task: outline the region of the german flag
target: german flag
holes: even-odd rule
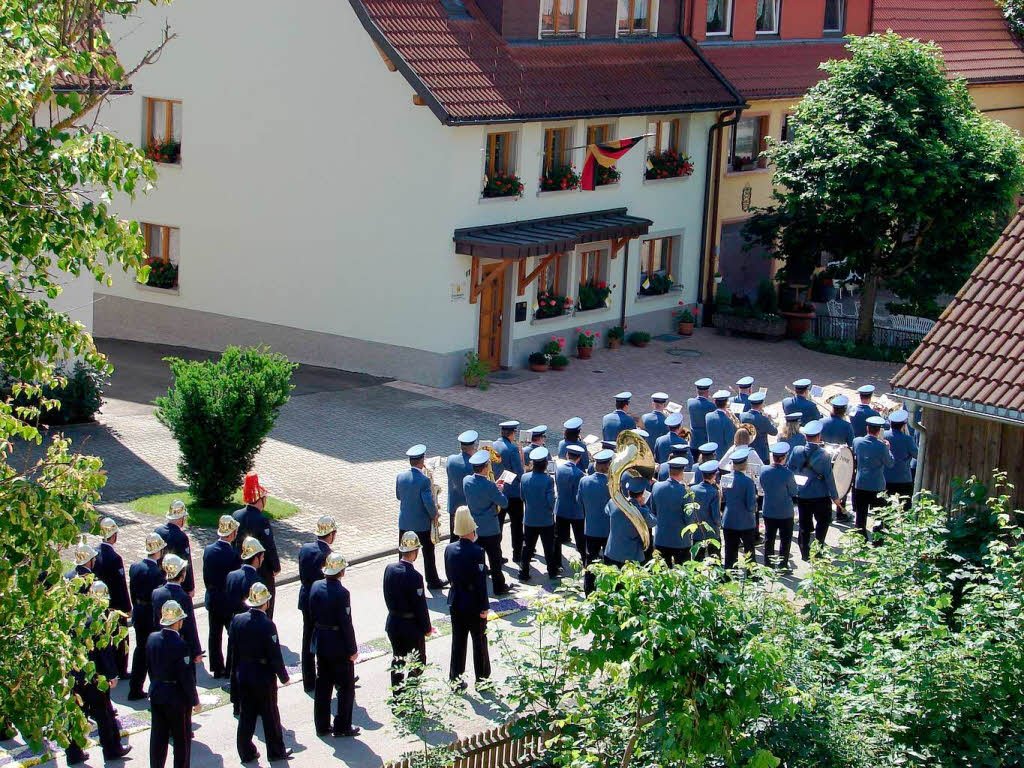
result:
[[[588,144],[587,153],[582,172],[581,185],[583,190],[593,191],[596,186],[597,165],[599,164],[604,167],[611,167],[631,149],[643,140],[645,136],[620,139],[602,143]]]

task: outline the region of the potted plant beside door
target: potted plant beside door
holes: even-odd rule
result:
[[[591,359],[594,344],[599,335],[589,330],[584,330],[581,328],[577,328],[578,337],[577,338],[577,355],[579,359]]]
[[[542,352],[535,352],[530,354],[528,360],[530,370],[536,372],[545,372],[549,370],[548,357]]]
[[[489,387],[486,377],[490,372],[490,365],[481,359],[477,353],[470,351],[466,353],[466,363],[463,373],[463,378],[465,386],[470,387],[477,387],[485,391]]]

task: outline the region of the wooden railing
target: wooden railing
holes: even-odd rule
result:
[[[511,724],[507,723],[497,727],[462,738],[451,744],[449,748],[456,756],[452,764],[455,768],[521,768],[533,762],[540,754],[542,739],[537,736],[514,737],[511,733]],[[387,764],[385,768],[412,768],[416,763],[416,758],[412,755]]]

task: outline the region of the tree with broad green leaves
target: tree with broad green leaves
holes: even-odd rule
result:
[[[100,20],[135,13],[136,2],[105,0],[71,3],[48,0],[7,0],[0,5],[0,329],[0,361],[17,394],[39,399],[45,388],[61,383],[56,366],[76,358],[105,371],[109,366],[84,328],[50,306],[66,281],[83,274],[109,284],[111,269],[134,271],[144,282],[143,243],[138,223],[119,218],[110,207],[112,198],[145,191],[156,176],[152,164],[132,144],[94,129],[97,109],[141,67],[153,62],[173,36],[166,28],[150,50],[128,71],[120,63]],[[74,670],[96,674],[85,653],[94,642],[105,642],[114,630],[102,617],[102,606],[61,577],[69,565],[59,557],[81,531],[96,528],[95,504],[104,481],[99,459],[71,454],[68,440],[55,438],[37,463],[15,463],[11,455],[18,441],[42,442],[36,423],[40,407],[15,406],[11,399],[0,403],[0,730],[16,729],[35,748],[48,739],[66,745],[71,738],[81,741],[90,728],[72,693]],[[53,408],[57,401],[44,399],[40,408]]]
[[[870,344],[878,290],[884,285],[914,307],[933,306],[936,295],[956,292],[1006,224],[1015,198],[1024,186],[1024,140],[1007,125],[983,116],[972,103],[965,80],[948,77],[938,46],[905,39],[890,32],[850,40],[851,58],[822,64],[829,77],[810,89],[792,114],[793,138],[787,142],[770,141],[765,154],[775,170],[772,204],[756,213],[745,229],[748,240],[769,248],[784,261],[787,276],[803,283],[826,251],[833,262],[830,274],[842,278],[853,273],[862,291],[856,341]]]

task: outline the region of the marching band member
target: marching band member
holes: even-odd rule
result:
[[[166,575],[165,583],[153,591],[152,600],[154,618],[153,623],[154,628],[159,622],[164,605],[171,601],[175,601],[183,608],[185,616],[180,633],[188,649],[190,671],[194,678],[196,674],[196,665],[200,663],[203,653],[199,636],[192,602],[184,588],[185,572],[188,568],[188,562],[177,555],[167,554],[162,558],[161,565]]]
[[[709,555],[713,557],[717,557],[720,540],[722,495],[718,484],[719,462],[712,458],[701,463],[698,468],[701,478],[689,489],[698,505],[695,517],[697,528],[693,536],[693,559],[700,561]],[[710,542],[716,542],[713,547]]]
[[[316,524],[316,540],[302,545],[298,553],[298,565],[300,584],[297,606],[302,616],[302,632],[300,658],[304,689],[307,693],[315,691],[316,673],[315,657],[311,648],[314,629],[314,624],[309,612],[309,593],[314,583],[324,578],[323,567],[336,536],[336,522],[332,516],[321,516]]]
[[[188,666],[190,650],[180,634],[186,619],[185,611],[177,601],[171,600],[164,604],[158,623],[160,628],[149,635],[145,643],[146,665],[151,671],[151,685],[150,706],[152,726],[150,736],[150,768],[164,768],[169,741],[173,742],[173,768],[187,768],[190,764],[190,754],[192,737],[191,714],[197,714],[201,709],[194,677]]]
[[[894,467],[895,461],[888,444],[881,439],[881,431],[886,421],[879,416],[868,416],[865,421],[867,435],[854,439],[854,451],[856,462],[856,472],[853,489],[853,503],[855,515],[855,525],[866,538],[868,513],[871,508],[879,505],[878,495],[886,488],[885,469]]]
[[[362,730],[352,725],[355,689],[354,664],[358,657],[358,650],[351,613],[351,601],[349,591],[340,583],[348,564],[346,558],[341,553],[331,552],[324,564],[324,578],[316,582],[310,591],[310,612],[315,625],[315,641],[318,671],[314,703],[314,724],[318,735],[332,734],[337,737],[355,737]],[[338,700],[336,714],[331,723],[331,702],[336,690]]]
[[[546,444],[546,433],[548,428],[547,425],[542,424],[532,428],[529,432],[530,434],[530,438],[529,449],[531,450],[536,447],[544,447]]]
[[[681,412],[667,414],[665,421],[666,432],[656,440],[654,449],[655,461],[659,464],[667,461],[670,457],[670,450],[673,445],[682,444],[689,447],[689,442],[682,436],[685,432],[684,418]]]
[[[751,409],[750,397],[752,387],[755,381],[754,377],[750,376],[745,376],[736,381],[735,385],[738,389],[738,393],[731,399],[731,403],[743,403],[743,414]]]
[[[811,379],[803,378],[793,382],[792,386],[794,392],[793,396],[784,398],[782,402],[784,413],[790,413],[797,412],[801,414],[801,425],[805,426],[812,421],[821,419],[822,415],[813,401],[806,396],[812,384]]]
[[[691,523],[686,508],[692,497],[683,482],[684,471],[689,462],[684,456],[676,456],[667,461],[668,478],[654,484],[651,494],[651,508],[657,522],[654,538],[654,546],[670,567],[689,561],[691,557],[692,537],[690,533],[684,533],[683,529]]]
[[[185,576],[182,586],[190,598],[194,595],[195,587],[189,537],[184,531],[187,519],[187,509],[185,504],[179,500],[175,500],[170,505],[165,517],[166,523],[157,527],[155,531],[166,543],[166,553],[176,555],[187,561],[187,566],[184,570]]]
[[[906,410],[900,409],[889,415],[890,429],[885,431],[884,438],[888,443],[894,460],[893,466],[885,468],[886,491],[891,495],[899,495],[905,510],[909,506],[913,492],[913,479],[910,462],[918,456],[918,450],[916,442],[906,431],[909,415]]]
[[[446,472],[448,484],[447,491],[447,508],[451,538],[453,542],[456,538],[453,528],[455,513],[458,507],[465,505],[465,497],[463,487],[464,479],[472,474],[473,470],[468,459],[476,452],[479,436],[476,430],[468,430],[461,433],[458,437],[461,452],[447,456],[446,465]]]
[[[846,414],[849,401],[845,395],[838,395],[830,400],[829,404],[832,408],[832,414],[822,421],[822,439],[823,443],[840,444],[845,444],[852,448],[854,437],[853,427],[847,419]]]
[[[531,470],[524,475],[522,481],[522,490],[525,509],[525,532],[518,579],[523,582],[529,582],[532,560],[536,550],[537,539],[541,540],[549,578],[553,580],[558,578],[561,568],[561,559],[555,545],[555,480],[545,472],[550,454],[545,447],[533,448],[529,455],[532,466]]]
[[[739,417],[742,424],[750,424],[756,429],[756,435],[750,445],[763,464],[768,464],[769,458],[768,437],[778,435],[778,429],[774,422],[763,413],[764,403],[766,396],[763,392],[749,394],[746,401],[746,411]]]
[[[762,513],[765,525],[764,554],[764,562],[766,566],[786,569],[790,568],[790,553],[794,522],[794,508],[799,492],[794,473],[786,465],[786,459],[791,449],[788,443],[779,441],[771,447],[771,465],[763,469],[760,474],[760,482],[763,492],[763,506]],[[778,552],[774,547],[778,537]]]
[[[577,496],[578,503],[584,514],[584,531],[586,542],[586,551],[584,557],[585,566],[598,561],[604,550],[609,534],[609,519],[605,509],[610,499],[608,472],[615,451],[605,448],[594,455],[594,473],[580,480]],[[587,595],[594,590],[594,576],[588,569],[584,576],[584,590]]]
[[[233,513],[234,518],[239,522],[239,531],[236,538],[236,544],[251,536],[257,539],[265,552],[259,570],[260,579],[266,586],[272,596],[272,600],[266,610],[267,616],[272,619],[274,613],[276,589],[276,575],[281,569],[277,548],[270,522],[264,513],[268,497],[268,491],[260,484],[257,472],[251,471],[245,476],[243,488],[243,500],[247,506]]]
[[[719,447],[717,442],[706,442],[697,447],[697,454],[694,471],[694,485],[703,481],[702,468],[703,464],[712,459],[716,459]]]
[[[97,549],[97,556],[93,566],[94,575],[108,587],[108,600],[110,609],[120,612],[119,619],[121,626],[127,626],[132,609],[123,560],[114,547],[118,539],[118,526],[112,518],[106,517],[100,521],[101,541]],[[128,680],[128,640],[126,636],[115,651],[114,656],[117,663],[119,678]]]
[[[396,497],[400,503],[399,520],[398,520],[400,539],[403,531],[414,531],[419,537],[424,553],[424,567],[428,589],[442,589],[445,585],[439,577],[437,570],[432,535],[432,528],[440,513],[436,506],[431,481],[424,472],[426,445],[418,444],[409,448],[406,453],[411,466],[396,477]]]
[[[486,450],[478,450],[469,460],[474,472],[463,481],[463,486],[466,503],[477,527],[479,545],[486,551],[489,561],[494,594],[498,596],[508,593],[511,588],[506,584],[502,570],[501,531],[499,525],[497,509],[508,505],[508,498],[503,494],[504,482],[500,480],[494,482],[486,476],[490,463],[490,452]]]
[[[444,558],[446,573],[451,585],[448,595],[448,601],[452,630],[452,646],[449,673],[449,679],[460,690],[465,690],[467,684],[461,679],[466,665],[467,639],[472,638],[474,671],[477,683],[490,678],[491,670],[486,635],[486,629],[489,607],[484,550],[477,543],[476,525],[467,507],[457,509],[454,527],[458,539],[446,547]],[[524,541],[524,555],[527,546]]]
[[[647,442],[653,453],[657,440],[667,432],[666,422],[667,414],[666,410],[669,397],[666,393],[658,391],[651,395],[652,411],[641,416],[641,425],[648,434]]]
[[[809,561],[812,535],[823,547],[831,520],[831,504],[841,508],[832,470],[831,458],[821,447],[821,421],[813,420],[801,429],[807,443],[792,449],[787,466],[795,473],[807,478],[806,483],[799,490],[797,502],[799,521],[798,545],[803,559]]]
[[[606,504],[606,513],[609,519],[609,534],[604,553],[604,563],[620,567],[627,562],[644,562],[645,554],[640,536],[635,527],[612,499]],[[625,482],[630,501],[643,517],[651,529],[656,525],[656,520],[647,506],[643,504],[643,497],[648,489],[648,481],[642,477],[627,477]]]
[[[614,441],[622,430],[635,429],[637,425],[635,420],[628,411],[632,393],[624,390],[615,396],[615,410],[603,417],[602,426],[602,439],[608,441]]]
[[[563,426],[565,431],[563,438],[558,444],[557,457],[563,459],[567,457],[566,447],[570,444],[583,444],[580,435],[581,430],[583,423],[583,419],[579,417],[573,417],[564,422]],[[579,464],[581,470],[587,472],[590,468],[590,455],[585,451]]]
[[[860,400],[859,404],[855,406],[851,414],[850,420],[855,438],[867,435],[867,427],[866,422],[869,417],[877,417],[881,415],[871,405],[875,387],[869,384],[860,386],[857,390]]]
[[[521,478],[524,472],[523,452],[515,440],[515,434],[521,422],[511,420],[500,423],[501,437],[493,443],[493,448],[502,459],[496,470],[502,472],[508,471],[515,475],[514,480],[507,484],[504,491],[508,501],[507,511],[510,523],[510,532],[513,561],[518,563],[521,558],[524,528],[524,506],[521,494]]]
[[[672,458],[682,458],[684,462],[683,466],[690,465],[689,454],[690,449],[687,443],[673,445],[670,452],[670,455],[667,460],[658,465],[658,473],[657,478],[658,482],[666,480],[670,477],[671,466],[670,466]]]
[[[399,658],[415,652],[421,664],[426,664],[425,641],[433,631],[425,598],[423,577],[417,572],[413,564],[416,559],[421,543],[415,532],[407,531],[402,536],[399,548],[399,561],[388,565],[383,575],[383,593],[388,612],[385,630],[392,646],[393,656],[391,671],[391,686],[396,689],[403,681],[403,674],[396,667]]]
[[[556,533],[555,540],[555,557],[560,569],[562,560],[562,545],[569,542],[570,530],[581,558],[586,551],[584,535],[584,514],[577,502],[577,494],[580,481],[585,475],[579,465],[586,450],[584,446],[577,444],[570,444],[567,448],[567,459],[556,467],[555,480],[556,493],[555,508]]]
[[[801,430],[801,424],[802,414],[798,412],[784,414],[784,424],[782,433],[779,437],[780,440],[788,443],[791,449],[801,445],[806,445],[807,441]]]
[[[740,544],[752,562],[755,556],[757,499],[755,484],[745,473],[748,458],[752,452],[748,446],[736,447],[731,453],[732,484],[722,491],[724,510],[721,523],[724,540],[724,567],[729,570],[737,563]]]
[[[143,688],[148,673],[146,644],[150,635],[155,630],[152,602],[153,591],[165,582],[165,574],[159,564],[164,555],[165,542],[159,535],[152,533],[146,537],[144,548],[146,556],[141,562],[133,564],[129,570],[129,584],[132,606],[132,621],[135,632],[136,646],[133,654],[129,688],[128,700],[139,700],[148,697]]]
[[[208,648],[210,656],[210,671],[213,678],[227,678],[227,672],[222,647],[223,634],[234,615],[226,587],[228,574],[242,566],[242,559],[233,546],[239,526],[231,515],[222,515],[219,520],[217,532],[218,540],[207,546],[203,554],[203,579],[206,590],[204,598],[209,624]]]
[[[717,390],[713,396],[715,410],[707,414],[705,418],[706,432],[709,441],[716,442],[719,446],[716,458],[722,459],[726,451],[733,443],[736,427],[730,414],[727,410],[729,406],[730,394],[727,390]]]
[[[695,381],[696,396],[688,399],[686,404],[690,422],[691,434],[690,441],[691,449],[708,442],[706,424],[706,416],[715,410],[715,405],[708,399],[707,395],[713,383],[712,379],[704,377]]]

